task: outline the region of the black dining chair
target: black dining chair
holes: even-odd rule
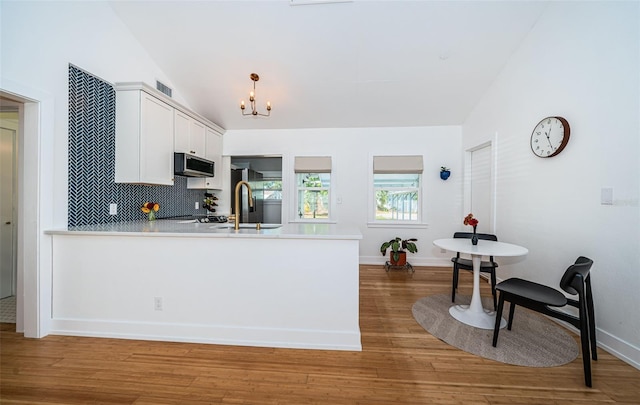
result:
[[[456,290],[458,286],[459,274],[460,269],[469,271],[473,271],[472,259],[462,258],[460,256],[460,252],[457,252],[456,256],[451,259],[453,263],[452,299],[452,302],[455,302]],[[498,265],[494,260],[494,256],[490,256],[488,261],[481,261],[480,272],[490,273],[491,289],[493,297],[494,309],[497,307],[496,288],[496,269]],[[496,235],[481,233],[476,233],[478,239],[494,241],[498,240]],[[455,232],[453,237],[471,239],[473,234],[470,232]]]
[[[516,306],[519,305],[549,316],[569,323],[579,329],[581,340],[585,383],[589,388],[592,384],[590,356],[593,360],[597,360],[594,310],[590,278],[590,270],[594,261],[581,255],[565,272],[560,281],[560,287],[569,294],[578,296],[578,300],[568,298],[558,290],[544,285],[518,278],[510,278],[498,284],[495,288],[500,292],[493,337],[493,346],[496,347],[499,333],[504,301],[511,302],[507,329],[511,330]],[[568,305],[577,308],[579,315],[575,316],[555,309]]]

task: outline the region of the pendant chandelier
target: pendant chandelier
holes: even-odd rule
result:
[[[263,116],[267,117],[270,116],[271,107],[271,103],[267,100],[266,107],[267,113],[261,113],[257,111],[255,99],[256,92],[255,87],[256,83],[259,79],[259,75],[255,73],[251,73],[250,78],[253,82],[253,91],[251,91],[249,99],[251,110],[247,112],[244,100],[242,100],[240,106],[243,117],[248,115],[253,116]]]

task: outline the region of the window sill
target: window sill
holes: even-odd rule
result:
[[[428,228],[428,223],[421,223],[413,222],[415,223],[397,222],[382,223],[378,222],[368,222],[367,225],[368,228],[395,228],[418,229],[424,229]]]
[[[289,223],[306,224],[337,224],[337,221],[333,220],[290,220]]]

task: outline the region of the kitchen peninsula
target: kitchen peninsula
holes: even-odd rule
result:
[[[357,229],[325,224],[290,224],[279,227],[245,228],[237,230],[219,225],[170,220],[157,220],[95,225],[50,231],[53,252],[51,333],[55,334],[256,346],[360,351],[358,248],[362,236]]]

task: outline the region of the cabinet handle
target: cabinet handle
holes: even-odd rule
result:
[[[191,154],[195,154],[196,152],[192,150],[193,151],[190,151]]]
[[[10,225],[11,223],[12,222],[9,221],[5,222],[6,225]]]

